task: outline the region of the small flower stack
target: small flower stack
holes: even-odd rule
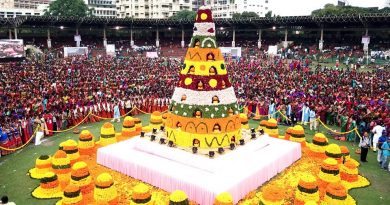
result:
[[[290,138],[292,134],[293,127],[288,127],[285,133],[285,138],[286,140],[290,140]]]
[[[134,121],[137,135],[138,133],[139,135],[142,130],[142,124],[141,119],[137,118],[134,118]]]
[[[327,186],[326,190],[326,194],[324,198],[324,201],[329,205],[344,205],[348,204],[347,201],[348,196],[347,189],[340,183],[331,183]]]
[[[189,205],[189,201],[187,196],[186,193],[180,190],[176,190],[170,194],[169,201],[169,205]]]
[[[41,155],[40,157],[36,159],[35,167],[29,170],[30,177],[34,178],[35,179],[40,179],[44,177],[46,173],[52,171],[51,166],[52,168],[52,159],[50,156],[46,155]]]
[[[71,168],[69,156],[63,151],[62,150],[58,150],[53,157],[52,162],[52,167],[53,171],[58,177],[60,184],[61,187],[64,188],[69,184],[71,172]]]
[[[111,175],[107,173],[101,173],[97,178],[95,182],[94,195],[95,204],[100,205],[114,205],[118,204],[118,196],[116,188],[114,185],[114,183],[113,179]]]
[[[82,161],[75,163],[72,167],[70,184],[74,185],[80,188],[80,190],[84,198],[88,201],[92,201],[93,199],[93,193],[94,187],[93,180],[90,174],[88,167],[86,163]]]
[[[83,130],[80,135],[79,137],[78,146],[79,154],[82,155],[90,155],[94,153],[95,151],[94,146],[95,148],[94,136],[87,130]]]
[[[341,150],[339,145],[335,144],[331,144],[329,145],[328,145],[325,151],[326,156],[330,158],[334,158],[336,160],[340,163],[342,163],[342,155]]]
[[[159,129],[160,127],[163,123],[162,115],[161,112],[157,111],[154,111],[151,115],[150,121],[150,125],[149,125],[152,130],[154,128]]]
[[[281,191],[284,189],[280,187],[270,186],[265,188],[260,196],[260,205],[280,205],[285,204],[284,197],[285,199],[285,197]]]
[[[61,143],[60,144],[60,150],[63,150],[68,156],[70,160],[70,164],[72,165],[78,161],[79,161],[80,157],[79,151],[78,150],[78,146],[76,141],[70,139]]]
[[[301,143],[302,148],[303,147],[307,146],[306,145],[305,133],[303,127],[299,125],[297,125],[293,127],[291,137],[290,136],[290,141],[297,142]]]
[[[133,118],[129,116],[126,116],[124,119],[122,130],[122,137],[131,137],[136,135],[136,130],[135,123]]]
[[[40,179],[40,186],[35,189],[32,193],[32,197],[33,196],[36,198],[43,199],[54,198],[58,198],[62,197],[62,193],[58,179],[57,175],[53,172],[49,172],[45,173],[44,177]]]
[[[307,203],[305,202],[313,201],[318,203],[320,199],[318,184],[316,179],[313,175],[309,174],[304,174],[300,179],[297,189],[295,193],[294,205],[303,205]]]
[[[267,120],[261,120],[259,124],[258,130],[259,130],[263,129],[266,134],[267,132],[267,123],[268,125]]]
[[[132,193],[130,205],[146,204],[150,204],[151,200],[151,196],[150,189],[148,186],[143,183],[140,183],[134,187]]]
[[[64,190],[63,196],[61,200],[56,203],[56,205],[85,205],[86,203],[83,199],[83,197],[78,186],[72,185],[68,185]]]
[[[326,158],[325,151],[328,144],[328,140],[326,136],[324,134],[320,133],[316,133],[312,141],[312,142],[313,143],[308,145],[310,150],[310,155],[314,157],[322,158]]]
[[[219,194],[215,199],[214,205],[233,205],[234,203],[233,204],[233,199],[230,193],[226,192],[222,192],[224,193]]]
[[[272,118],[267,121],[267,127],[266,125],[267,129],[267,132],[266,132],[270,137],[279,138],[278,128],[277,121],[274,119]]]
[[[328,158],[322,161],[324,162],[321,165],[321,169],[318,175],[319,181],[320,193],[321,197],[323,196],[327,186],[331,183],[336,183],[340,181],[341,180],[339,172],[339,165],[337,161],[333,158]]]
[[[101,127],[101,130],[100,141],[98,142],[100,146],[105,146],[116,143],[117,141],[115,133],[115,131],[114,127],[111,123],[107,122]]]

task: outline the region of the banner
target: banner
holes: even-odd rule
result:
[[[242,53],[241,47],[220,47],[222,54],[225,56],[231,55],[233,58],[240,57],[241,57]]]
[[[146,57],[149,58],[158,58],[158,53],[156,52],[146,52]]]
[[[277,55],[277,46],[276,45],[272,46],[270,45],[268,48],[268,54],[271,55]]]
[[[88,55],[88,48],[86,47],[64,47],[64,57],[74,56],[81,55]]]
[[[0,39],[0,58],[20,58],[25,56],[23,40],[21,39]]]
[[[116,55],[115,48],[115,44],[107,44],[106,47],[106,55],[113,57],[117,56]]]

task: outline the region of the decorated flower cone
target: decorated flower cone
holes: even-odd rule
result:
[[[320,196],[317,181],[315,177],[310,174],[306,174],[300,178],[297,189],[295,193],[294,205],[303,205],[310,201],[319,202],[320,198]]]
[[[272,118],[267,121],[267,131],[266,133],[270,136],[275,138],[279,138],[278,128],[277,121],[274,119]]]
[[[149,205],[151,201],[151,197],[150,188],[146,185],[144,183],[140,183],[134,187],[132,193],[130,205],[147,204]]]
[[[324,134],[320,133],[316,133],[313,139],[312,144],[309,144],[308,146],[310,150],[310,156],[315,157],[321,158],[325,158],[327,157],[325,154],[325,150],[328,144],[328,140],[326,136]]]
[[[227,147],[233,142],[238,142],[241,138],[241,123],[237,101],[234,90],[228,76],[228,72],[224,61],[224,57],[216,42],[216,29],[213,20],[212,12],[210,6],[203,6],[199,8],[195,21],[193,33],[180,73],[178,82],[172,97],[172,102],[169,107],[169,113],[167,114],[166,129],[168,140],[173,142],[179,147],[197,147],[205,149]]]
[[[298,142],[301,143],[301,146],[304,147],[306,146],[306,142],[304,130],[302,126],[298,125],[297,125],[293,127],[291,136],[289,140],[294,142]]]
[[[189,205],[189,201],[187,196],[186,193],[180,190],[176,190],[170,194],[169,201],[169,205]]]
[[[214,205],[233,205],[234,203],[233,204],[233,199],[230,193],[226,192],[222,192],[224,193],[219,194],[215,199]]]
[[[80,155],[90,155],[94,153],[95,153],[95,147],[94,136],[87,130],[83,130],[80,135],[79,138],[78,144],[78,148]]]
[[[45,173],[45,176],[40,179],[40,186],[35,189],[32,193],[32,197],[33,196],[36,198],[43,199],[54,198],[58,198],[62,197],[62,193],[61,189],[57,175],[53,172],[49,172]]]
[[[348,196],[347,189],[340,183],[331,183],[327,186],[326,190],[326,194],[324,198],[324,201],[329,205],[346,205],[350,203],[347,203],[347,201]]]
[[[241,124],[241,128],[243,129],[247,129],[248,131],[249,127],[248,118],[246,114],[242,113],[238,116],[240,116]]]
[[[87,165],[85,162],[80,161],[80,162],[75,163],[72,167],[70,184],[74,185],[78,187],[79,187],[84,199],[87,201],[93,201],[93,196],[94,184]]]
[[[70,161],[71,166],[72,165],[78,161],[80,160],[80,155],[78,150],[78,146],[76,141],[70,139],[61,143],[60,144],[60,149],[64,151],[69,157]]]
[[[268,124],[267,120],[261,120],[259,124],[258,129],[259,130],[263,129],[263,130],[266,134],[268,132],[267,129],[267,124]]]
[[[320,193],[321,199],[325,193],[326,187],[331,183],[336,183],[340,181],[341,180],[339,172],[339,165],[337,161],[333,158],[328,158],[324,160],[323,161],[321,165],[321,169],[318,175],[319,183]]]
[[[126,116],[124,119],[122,130],[122,137],[126,137],[125,138],[134,136],[138,133],[136,133],[136,129],[135,125],[134,118],[130,117],[131,116]]]
[[[271,186],[267,187],[266,187],[260,195],[260,205],[281,205],[285,203],[284,199],[285,197],[282,192],[283,188],[279,187]]]
[[[159,129],[160,127],[163,123],[162,115],[161,112],[157,111],[154,111],[151,115],[150,122],[149,126],[153,129],[154,128]]]
[[[56,203],[56,205],[84,205],[88,203],[83,199],[83,196],[78,186],[72,185],[68,185],[64,190],[63,195],[61,200]]]
[[[335,144],[331,144],[326,147],[325,153],[327,157],[333,158],[339,162],[340,163],[342,163],[342,155],[341,150],[339,145]]]
[[[71,174],[71,170],[70,159],[68,155],[63,151],[62,150],[58,150],[53,157],[52,162],[52,167],[53,171],[58,177],[60,184],[61,187],[64,188],[69,184]]]
[[[98,142],[100,146],[105,146],[116,143],[117,141],[115,133],[115,131],[114,127],[111,123],[107,122],[101,127],[101,134],[99,142]]]
[[[142,121],[138,118],[134,118],[135,127],[136,129],[136,133],[139,134],[142,130]]]
[[[29,170],[29,173],[31,178],[40,179],[44,177],[46,173],[52,171],[52,159],[50,156],[46,155],[41,155],[40,157],[36,159],[35,167]]]
[[[94,195],[95,204],[98,205],[114,205],[118,204],[118,196],[116,188],[114,185],[114,182],[111,175],[107,173],[101,173],[97,178],[95,182]]]
[[[285,138],[286,140],[290,140],[290,138],[292,134],[293,127],[288,127],[285,133]]]

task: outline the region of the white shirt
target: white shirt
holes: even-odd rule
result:
[[[386,129],[383,126],[377,125],[373,128],[372,132],[374,133],[373,140],[373,142],[377,143],[379,139],[380,136],[382,136],[382,132]]]

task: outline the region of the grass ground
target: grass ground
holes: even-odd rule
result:
[[[31,194],[32,190],[39,185],[39,181],[31,179],[27,174],[28,170],[35,166],[35,160],[39,155],[46,154],[52,155],[58,148],[59,143],[67,139],[78,139],[78,135],[71,132],[67,132],[58,134],[45,140],[43,144],[39,146],[30,145],[10,155],[0,158],[0,195],[8,195],[10,199],[19,205],[44,205],[53,204],[58,200],[39,200],[32,197]],[[351,190],[350,193],[360,205],[390,205],[390,172],[379,169],[379,166],[376,160],[376,154],[370,151],[368,155],[368,163],[362,164],[359,168],[360,174],[368,178],[371,183],[369,187]],[[100,133],[100,128],[104,122],[83,125],[79,128],[90,130],[97,139]],[[347,146],[350,150],[351,156],[359,161],[359,155],[355,154],[356,147],[349,142],[342,142],[331,139],[328,135],[330,143],[335,143]],[[305,132],[307,140],[311,142],[314,132],[305,127]],[[139,115],[144,125],[148,124],[149,115]],[[279,133],[284,133],[287,128],[286,126],[279,126]],[[254,121],[250,121],[250,127],[258,127],[258,122]],[[121,129],[121,123],[115,123],[116,131]],[[326,133],[325,129],[321,127],[319,131]]]

